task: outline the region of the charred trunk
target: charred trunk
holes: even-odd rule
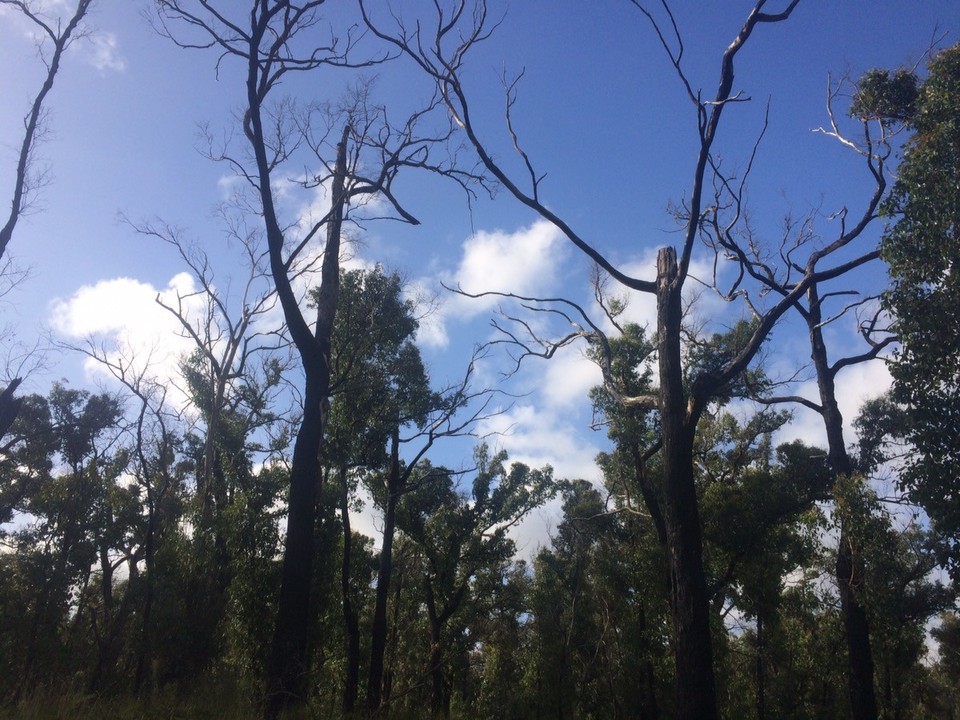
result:
[[[863,578],[857,559],[852,550],[851,541],[841,518],[841,525],[836,564],[836,577],[841,603],[848,655],[848,673],[847,684],[853,720],[874,720],[878,717],[874,686],[874,672],[868,620],[863,601]],[[806,317],[808,325],[811,345],[811,356],[816,371],[822,415],[828,442],[828,461],[835,478],[839,479],[851,475],[853,469],[843,436],[843,419],[837,403],[835,384],[835,371],[829,364],[822,332],[822,314],[816,285],[808,291],[809,311]]]
[[[387,607],[393,567],[392,547],[395,532],[397,503],[400,496],[399,433],[396,429],[391,439],[391,449],[390,466],[387,479],[382,548],[381,550],[371,640],[371,655],[367,697],[368,707],[372,712],[380,708],[382,700],[383,679],[387,632]]]
[[[709,599],[702,557],[702,539],[693,463],[693,442],[697,419],[696,404],[687,402],[682,373],[680,335],[682,320],[681,287],[675,250],[668,247],[659,251],[657,290],[658,322],[657,336],[660,389],[660,409],[663,440],[662,455],[662,509],[670,574],[678,701],[678,717],[684,720],[713,720],[717,715],[711,632],[709,618]]]
[[[341,570],[342,603],[346,638],[346,664],[345,687],[342,707],[345,715],[350,715],[354,711],[358,694],[360,653],[360,631],[357,610],[353,607],[351,586],[352,542],[352,533],[349,514],[349,493],[346,468],[341,467],[339,472],[341,488],[341,512],[343,531],[343,552]]]
[[[276,717],[285,705],[306,701],[309,667],[308,635],[314,554],[316,505],[319,476],[318,452],[322,437],[322,418],[321,403],[326,401],[326,384],[311,376],[317,373],[308,371],[304,404],[304,414],[295,444],[291,471],[289,508],[276,625],[268,669],[268,717]]]

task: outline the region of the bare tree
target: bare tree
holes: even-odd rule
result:
[[[695,482],[693,446],[698,423],[711,398],[725,390],[750,366],[776,323],[816,284],[855,270],[876,257],[871,251],[850,259],[843,252],[873,219],[883,190],[882,173],[867,160],[879,188],[863,213],[848,224],[845,214],[839,235],[790,265],[791,273],[782,296],[758,298],[756,302],[731,287],[730,297],[744,300],[752,317],[748,330],[728,355],[709,367],[684,369],[683,336],[683,292],[690,279],[691,258],[701,239],[719,231],[717,242],[731,243],[723,251],[737,261],[747,239],[738,232],[746,224],[742,205],[743,189],[721,173],[713,148],[720,125],[728,107],[748,99],[734,89],[736,59],[758,26],[788,20],[800,0],[785,1],[777,11],[767,11],[767,0],[758,0],[721,57],[719,84],[713,96],[706,99],[686,74],[683,63],[684,45],[672,12],[664,2],[662,20],[637,0],[632,5],[650,22],[691,103],[697,119],[696,153],[685,201],[678,211],[683,237],[680,248],[661,247],[652,279],[630,276],[605,257],[596,244],[576,231],[542,196],[544,175],[536,170],[534,161],[523,149],[510,112],[517,101],[516,84],[507,83],[506,127],[527,174],[513,177],[494,156],[473,120],[469,96],[460,77],[471,48],[492,32],[484,0],[434,4],[436,15],[431,21],[408,22],[396,15],[382,21],[370,13],[370,3],[360,1],[370,30],[413,60],[436,84],[452,116],[460,123],[484,166],[516,199],[549,221],[612,278],[626,288],[654,296],[657,308],[655,357],[658,386],[653,396],[627,397],[617,387],[607,387],[624,404],[651,409],[659,414],[661,436],[653,449],[660,454],[662,474],[645,498],[652,516],[661,518],[670,571],[679,718],[709,719],[717,716],[708,591],[703,564],[702,536]],[[553,352],[549,344],[532,353],[549,356]],[[721,190],[711,199],[711,187]]]
[[[63,19],[50,20],[29,0],[0,0],[0,5],[13,7],[35,27],[39,34],[37,46],[38,55],[46,68],[46,76],[24,119],[24,132],[19,151],[9,214],[0,230],[0,261],[2,261],[17,224],[21,217],[28,211],[32,197],[45,184],[44,171],[37,171],[32,162],[36,143],[43,135],[45,111],[44,103],[53,86],[64,53],[72,40],[79,36],[78,29],[93,0],[78,0],[76,9],[63,25]],[[17,377],[11,379],[7,386],[0,394],[0,438],[6,433],[16,416],[19,405],[13,394],[23,378]],[[12,272],[8,261],[3,264],[0,275],[6,277]]]
[[[320,14],[324,1],[287,2],[254,0],[245,11],[231,3],[208,0],[157,0],[157,28],[183,48],[214,48],[221,53],[219,62],[236,58],[245,68],[246,102],[242,121],[247,158],[224,154],[221,158],[249,183],[257,199],[267,244],[271,274],[290,337],[300,357],[304,374],[303,413],[295,442],[290,473],[291,486],[277,623],[269,662],[266,696],[268,717],[275,717],[287,704],[304,701],[309,685],[309,635],[314,549],[315,508],[320,474],[319,455],[329,408],[331,335],[338,303],[341,238],[353,211],[370,198],[382,199],[391,218],[413,224],[418,221],[400,205],[393,193],[393,182],[402,168],[417,167],[446,175],[465,186],[475,178],[457,171],[447,156],[439,163],[432,158],[431,147],[446,144],[457,128],[447,120],[439,133],[420,134],[421,121],[432,114],[436,101],[398,125],[390,123],[384,109],[371,106],[363,94],[331,115],[322,132],[315,133],[311,115],[297,115],[294,101],[273,98],[279,84],[297,74],[320,69],[365,67],[384,61],[387,55],[371,55],[357,59],[359,37],[353,27],[340,36],[332,28],[324,35]],[[315,152],[311,162],[320,169],[302,182],[305,187],[324,187],[331,206],[319,219],[311,219],[297,238],[294,226],[283,224],[275,190],[281,167],[305,145]],[[306,252],[322,234],[325,238],[313,323],[305,316],[294,281],[302,271]]]
[[[201,506],[201,529],[219,534],[217,527],[226,502],[223,472],[230,459],[220,457],[222,426],[226,413],[241,413],[245,419],[241,432],[245,437],[276,419],[268,409],[270,392],[275,389],[287,362],[279,353],[289,345],[282,322],[268,318],[276,306],[276,294],[271,281],[266,250],[261,245],[258,232],[246,226],[245,219],[225,207],[219,213],[230,239],[239,245],[246,274],[236,288],[230,277],[218,282],[208,254],[196,243],[185,238],[182,230],[161,222],[131,224],[138,233],[161,240],[174,248],[197,282],[197,289],[187,293],[177,291],[174,299],[166,300],[159,294],[155,301],[176,319],[182,336],[193,342],[193,356],[183,361],[189,387],[184,392],[201,413],[204,429],[203,462],[198,474],[198,494]]]
[[[772,396],[759,399],[766,404],[788,403],[799,404],[821,415],[827,439],[827,463],[837,483],[856,472],[844,439],[843,419],[837,399],[836,377],[846,368],[874,360],[897,339],[887,331],[878,295],[857,287],[856,278],[845,275],[834,279],[845,283],[836,289],[820,279],[809,283],[804,298],[799,298],[793,307],[806,325],[811,351],[810,355],[818,389],[819,402],[796,396]],[[864,601],[866,590],[861,559],[857,557],[848,529],[841,524],[835,572],[840,598],[848,652],[848,693],[855,720],[874,720],[878,716],[868,618]],[[871,243],[862,233],[874,218],[887,190],[887,166],[892,153],[892,141],[903,125],[871,116],[862,119],[862,137],[857,141],[842,133],[834,105],[847,83],[843,82],[831,87],[828,98],[829,127],[817,129],[851,149],[863,159],[875,182],[859,222],[847,230],[848,207],[844,207],[834,216],[841,226],[840,236],[861,241],[849,247],[858,253],[863,265],[880,258],[876,242]],[[718,252],[734,254],[741,269],[767,290],[784,297],[789,293],[798,269],[796,258],[812,253],[825,242],[816,232],[816,216],[813,212],[799,223],[788,219],[775,263],[766,256],[767,250],[748,230],[736,241],[715,221],[711,223],[711,237]],[[824,329],[831,324],[855,316],[864,344],[861,351],[830,360],[831,349],[825,339]],[[737,206],[742,204],[741,190],[732,195],[730,177],[717,185],[718,199],[725,195]],[[728,288],[724,294],[743,292],[738,288]]]
[[[0,232],[0,259],[4,255],[19,219],[29,207],[31,198],[44,184],[44,172],[36,172],[31,163],[36,142],[43,134],[45,112],[44,103],[53,86],[64,53],[72,41],[78,36],[77,31],[93,0],[78,0],[75,11],[63,25],[63,19],[50,20],[30,0],[0,0],[0,5],[15,7],[39,32],[38,53],[47,70],[45,78],[24,119],[24,134],[19,151],[10,212]]]

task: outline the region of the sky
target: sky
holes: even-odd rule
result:
[[[48,169],[49,180],[15,234],[8,251],[29,277],[0,300],[7,378],[28,371],[22,391],[45,393],[58,378],[93,390],[107,382],[101,370],[77,354],[50,352],[40,368],[21,349],[55,340],[79,345],[91,337],[150,356],[158,374],[171,374],[189,343],[177,336],[175,322],[154,300],[187,295],[197,286],[173,247],[137,233],[131,225],[167,223],[201,246],[210,258],[216,282],[236,303],[246,272],[236,241],[231,243],[218,210],[239,184],[231,167],[205,157],[206,137],[242,147],[237,120],[243,98],[241,68],[211,51],[183,50],[156,33],[145,18],[149,2],[95,0],[85,34],[69,51],[48,102],[47,134],[37,152],[37,166]],[[619,266],[650,280],[658,247],[678,242],[668,208],[689,193],[697,142],[694,110],[648,23],[627,0],[490,0],[491,16],[503,18],[495,33],[466,61],[465,81],[483,137],[511,173],[522,171],[504,124],[502,80],[522,74],[512,118],[524,148],[545,178],[540,188],[546,204]],[[737,61],[736,88],[746,100],[727,109],[717,147],[726,167],[742,169],[770,111],[749,187],[750,216],[763,237],[776,238],[782,218],[817,210],[824,235],[837,231],[833,213],[861,208],[871,189],[861,160],[847,148],[814,130],[827,124],[827,84],[874,67],[921,66],[932,39],[945,46],[960,40],[960,7],[954,0],[801,2],[788,22],[759,27]],[[491,338],[496,301],[453,296],[441,287],[565,297],[589,304],[590,265],[559,232],[501,191],[492,199],[480,195],[470,205],[452,183],[414,173],[399,180],[396,194],[421,225],[370,222],[354,231],[351,266],[383,264],[438,301],[436,310],[423,321],[418,342],[437,385],[459,378],[475,345]],[[508,381],[500,375],[508,360],[495,350],[479,365],[477,382],[499,387],[514,398],[478,429],[514,460],[554,467],[557,477],[600,479],[593,457],[605,446],[604,433],[592,430],[588,391],[600,374],[576,346],[548,361],[529,361]],[[24,114],[43,72],[29,27],[9,9],[0,9],[0,199],[8,203]],[[713,95],[722,53],[746,17],[750,2],[696,3],[687,0],[672,4],[684,45],[683,66],[694,88]],[[396,117],[430,97],[431,88],[408,62],[398,60],[359,73]],[[337,101],[357,81],[358,73],[328,70],[293,79],[279,90],[303,103]],[[840,377],[841,409],[849,426],[860,403],[890,385],[882,362],[851,368]],[[773,371],[790,376],[810,353],[796,323],[786,322],[775,331],[767,361]],[[322,193],[297,189],[295,179],[311,169],[304,164],[287,170],[281,208],[291,225],[323,203]],[[726,327],[743,313],[704,290],[689,299],[706,328]],[[800,408],[785,435],[822,443],[819,417]],[[352,2],[329,2],[329,26],[342,30],[357,19]],[[829,327],[829,339],[845,352],[859,347],[850,320]],[[541,542],[556,520],[555,507],[539,513],[527,543]],[[627,316],[642,323],[654,317],[649,299],[633,296]],[[438,451],[442,462],[468,464],[470,451],[458,444]],[[886,282],[879,264],[859,280],[873,292]],[[706,278],[712,258],[702,247],[694,259],[694,273]],[[45,0],[52,15],[69,13],[69,0]],[[417,15],[423,2],[394,3],[407,18]],[[809,375],[795,390],[813,397]]]

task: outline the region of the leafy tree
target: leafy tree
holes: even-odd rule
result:
[[[861,561],[868,591],[862,599],[869,621],[876,668],[877,702],[881,717],[906,718],[916,706],[923,673],[919,665],[925,653],[926,622],[947,607],[951,600],[951,593],[931,576],[937,566],[936,537],[914,521],[899,530],[894,523],[903,524],[903,518],[895,519],[867,485],[854,476],[841,481],[835,491],[837,524],[846,528],[846,541],[852,545]]]
[[[31,396],[24,398],[24,411],[11,428],[19,449],[12,454],[16,464],[5,463],[4,473],[20,474],[19,500],[15,508],[28,514],[34,520],[15,533],[16,553],[3,556],[8,585],[4,610],[12,624],[3,638],[12,667],[6,677],[15,684],[4,688],[5,693],[21,699],[39,684],[55,683],[59,672],[69,668],[69,653],[81,620],[86,621],[94,567],[100,565],[100,591],[106,607],[112,602],[113,554],[125,551],[126,531],[115,522],[118,506],[128,499],[114,485],[127,466],[128,456],[117,444],[121,411],[119,399],[103,394],[95,395],[56,384],[47,397]],[[109,651],[101,644],[99,663],[103,664]]]
[[[661,479],[657,513],[670,570],[679,717],[703,719],[717,717],[709,591],[704,564],[702,528],[692,453],[700,420],[714,398],[729,391],[750,367],[773,328],[814,283],[845,274],[877,257],[869,252],[859,255],[851,245],[874,220],[884,187],[884,159],[868,155],[866,164],[876,186],[855,223],[845,223],[836,237],[811,250],[803,261],[791,251],[784,260],[790,280],[788,291],[770,298],[764,287],[749,287],[750,282],[772,271],[750,225],[744,199],[745,180],[723,169],[715,147],[720,128],[738,97],[733,87],[740,53],[762,26],[787,21],[798,2],[782,2],[772,11],[763,0],[754,4],[720,59],[718,91],[707,99],[683,65],[683,42],[669,6],[664,3],[661,17],[640,1],[631,4],[652,26],[691,104],[696,123],[691,182],[676,213],[682,239],[678,247],[661,247],[646,277],[638,277],[606,256],[600,240],[578,232],[572,219],[545,198],[544,174],[522,145],[513,112],[518,101],[516,83],[506,85],[506,125],[511,144],[520,157],[516,173],[485,138],[464,79],[468,52],[486,37],[493,26],[484,0],[467,3],[434,3],[435,16],[428,21],[373,12],[368,3],[360,2],[369,30],[410,58],[441,88],[449,111],[462,126],[481,163],[518,202],[540,214],[622,288],[647,294],[656,301],[655,364],[657,383],[651,394],[625,396],[614,387],[607,388],[620,404],[644,407],[658,414],[658,440],[639,454],[657,453]],[[695,252],[703,239],[716,253],[715,268],[728,258],[736,261],[739,267],[724,294],[730,300],[746,298],[752,319],[726,347],[718,347],[718,361],[686,374],[685,293]],[[522,302],[528,309],[554,312],[578,328],[557,341],[517,341],[517,335],[506,334],[524,347],[520,356],[551,357],[559,348],[581,337],[602,346],[604,332],[579,305],[567,299],[543,299],[539,307],[532,307],[537,299],[498,293]],[[531,323],[517,318],[522,333],[534,331]]]
[[[889,267],[892,286],[884,299],[895,320],[894,329],[902,345],[891,363],[896,400],[906,405],[910,414],[908,438],[916,452],[908,461],[902,480],[913,500],[924,507],[937,527],[951,536],[955,545],[960,534],[960,503],[955,473],[960,456],[960,335],[955,321],[960,309],[960,170],[960,44],[939,52],[929,64],[929,74],[920,87],[909,123],[914,133],[906,147],[894,190],[885,210],[896,220],[884,236],[882,250]],[[951,571],[960,578],[960,566],[954,561]]]
[[[872,120],[888,123],[908,120],[913,117],[918,93],[918,78],[911,70],[899,69],[893,72],[881,69],[874,69],[864,74],[857,82],[856,92],[851,103],[850,115],[865,121]]]
[[[533,560],[535,575],[530,593],[530,661],[526,671],[527,715],[545,717],[626,717],[646,720],[670,713],[672,703],[664,681],[672,680],[665,640],[669,625],[665,563],[661,546],[651,523],[624,505],[609,509],[600,492],[586,481],[574,481],[564,486],[563,517],[551,539],[551,547],[542,549]],[[609,463],[604,466],[608,484],[615,468]]]
[[[183,48],[222,47],[244,70],[245,106],[242,115],[243,152],[228,147],[215,155],[248,181],[266,241],[271,278],[303,374],[302,413],[293,448],[281,587],[266,686],[269,716],[275,717],[288,705],[306,702],[309,685],[309,657],[319,460],[329,411],[332,337],[339,302],[341,244],[346,226],[363,216],[363,206],[374,196],[384,201],[394,219],[414,225],[419,221],[402,207],[393,192],[395,178],[408,168],[418,168],[452,178],[466,188],[476,177],[455,167],[452,153],[448,160],[434,161],[431,149],[445,146],[457,127],[450,121],[441,121],[439,128],[421,133],[419,125],[430,118],[439,101],[429,102],[398,125],[390,123],[386,110],[371,103],[368,88],[361,87],[343,102],[301,111],[295,100],[278,98],[282,83],[306,72],[377,65],[386,59],[375,53],[364,57],[351,27],[320,32],[324,0],[278,5],[254,0],[241,9],[235,3],[182,0],[162,0],[155,5],[157,30]],[[287,221],[274,185],[286,167],[302,165],[315,167],[300,184],[304,189],[326,188],[331,208],[320,217],[304,217],[301,224]],[[304,313],[294,280],[316,263],[320,266],[320,281],[316,291],[313,323]]]
[[[492,609],[482,602],[487,595],[483,588],[491,578],[502,578],[515,552],[515,545],[507,532],[533,510],[543,504],[554,492],[551,467],[534,470],[518,462],[508,467],[505,451],[492,455],[484,444],[475,451],[476,474],[469,497],[458,489],[450,472],[440,468],[424,469],[418,491],[408,495],[399,522],[402,529],[419,547],[423,557],[422,578],[423,598],[427,613],[430,652],[427,666],[431,685],[430,705],[438,716],[450,717],[451,682],[456,675],[450,668],[459,655],[451,651],[459,645],[463,653],[470,644],[462,645],[467,620],[455,627],[454,621],[468,605],[473,604],[481,617]]]

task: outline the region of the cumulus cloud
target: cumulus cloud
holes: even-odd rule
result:
[[[184,312],[191,316],[203,310],[204,300],[197,292],[194,278],[187,273],[179,273],[172,278],[164,289],[124,276],[80,287],[70,298],[53,301],[50,313],[50,323],[53,330],[70,343],[95,342],[112,361],[121,357],[137,371],[149,370],[149,374],[173,388],[179,373],[178,365],[181,357],[194,349],[193,341],[184,337],[178,320],[156,302],[158,297],[167,304],[176,306],[180,297]],[[109,372],[93,358],[87,358],[84,368],[91,378],[103,377]],[[185,404],[185,398],[174,392],[170,399],[180,405]]]
[[[585,479],[599,486],[603,477],[594,459],[600,448],[592,443],[584,428],[569,422],[570,413],[562,413],[538,403],[519,405],[485,421],[479,429],[480,433],[496,433],[496,440],[490,443],[508,452],[510,462],[521,462],[533,468],[551,465],[556,479]],[[509,533],[516,543],[519,557],[529,560],[540,547],[550,545],[550,537],[561,517],[560,500],[554,500],[533,512]]]
[[[463,256],[452,280],[465,291],[470,293],[493,292],[509,292],[524,295],[539,295],[554,285],[560,263],[566,256],[566,248],[559,230],[552,224],[544,220],[537,220],[530,226],[510,233],[499,230],[477,232],[463,244]],[[497,304],[496,298],[485,298],[463,303],[465,311],[478,314]]]
[[[603,383],[602,375],[599,367],[581,352],[573,350],[556,354],[547,364],[539,384],[541,396],[548,408],[561,409],[583,404],[588,397],[590,389]]]
[[[586,438],[582,427],[577,427],[568,421],[569,414],[556,412],[539,404],[520,404],[483,421],[478,429],[478,434],[495,436],[495,446],[507,451],[511,461],[524,463],[532,467],[539,467],[549,464],[554,468],[556,477],[581,478],[600,483],[601,475],[594,458],[600,449]]]
[[[500,292],[531,296],[549,294],[556,286],[560,268],[568,254],[566,244],[559,230],[546,220],[538,220],[529,226],[510,232],[499,230],[477,232],[463,243],[461,257],[455,271],[441,273],[440,277],[446,286],[459,288],[468,293]],[[418,339],[422,344],[433,347],[445,347],[449,341],[446,325],[453,319],[469,319],[493,309],[500,301],[497,297],[469,298],[458,294],[448,298],[422,322]],[[425,288],[434,285],[433,280],[421,279],[419,283]]]

